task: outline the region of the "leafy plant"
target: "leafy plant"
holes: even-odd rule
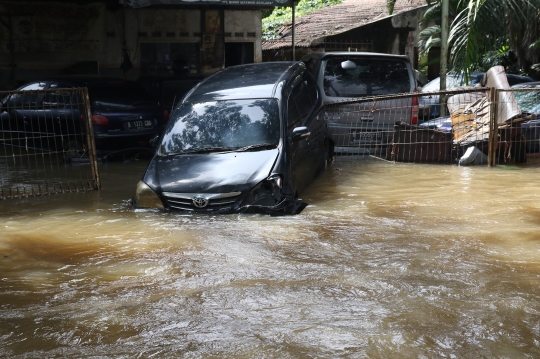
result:
[[[469,73],[476,70],[486,69],[494,65],[502,65],[510,72],[516,73],[533,72],[535,67],[530,66],[540,61],[540,0],[449,0],[449,13],[450,27],[448,43],[449,53],[449,71]],[[441,0],[438,0],[431,5],[425,13],[422,21],[424,29],[420,34],[419,46],[421,51],[427,53],[431,46],[440,46],[440,36]]]

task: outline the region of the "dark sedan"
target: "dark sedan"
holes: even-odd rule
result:
[[[17,90],[23,93],[15,93],[4,98],[1,105],[2,131],[1,138],[4,144],[49,150],[61,150],[67,153],[84,153],[85,142],[81,136],[83,126],[81,121],[84,110],[82,100],[77,92],[68,92],[72,89],[87,87],[89,96],[91,116],[96,147],[98,155],[131,148],[150,148],[149,141],[161,133],[170,114],[155,99],[138,84],[120,79],[89,76],[91,77],[60,77],[43,81],[36,81],[26,84]],[[46,92],[37,90],[51,90]]]
[[[230,67],[207,78],[190,91],[172,113],[155,155],[137,186],[134,202],[136,207],[173,209],[206,213],[259,212],[275,214],[284,213],[297,214],[307,205],[298,199],[298,195],[324,166],[333,152],[333,145],[328,136],[328,128],[323,116],[321,95],[313,78],[302,63],[292,62],[273,62]]]

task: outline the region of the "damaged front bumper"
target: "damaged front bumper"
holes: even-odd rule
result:
[[[134,208],[153,208],[165,210],[177,210],[186,212],[214,214],[249,213],[255,213],[268,214],[274,216],[299,214],[308,205],[306,203],[287,195],[283,196],[279,193],[279,189],[274,186],[264,188],[264,186],[259,185],[254,187],[250,193],[244,196],[239,192],[221,193],[217,194],[201,193],[181,193],[163,192],[160,197],[144,182],[140,181],[137,186],[136,194],[132,202]],[[274,199],[281,197],[279,202]]]

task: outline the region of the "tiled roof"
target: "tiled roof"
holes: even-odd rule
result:
[[[295,20],[295,46],[300,47],[308,47],[318,42],[318,40],[327,36],[335,35],[382,19],[388,17],[388,11],[386,6],[387,0],[345,0],[343,3],[323,8],[304,16],[300,17]],[[292,23],[282,25],[279,30],[280,38],[275,40],[265,41],[262,44],[262,49],[267,50],[278,49],[291,46],[291,37]],[[406,11],[422,7],[427,5],[427,0],[397,0],[394,7],[393,15]]]

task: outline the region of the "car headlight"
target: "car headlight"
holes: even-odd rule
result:
[[[164,206],[162,202],[155,192],[145,183],[143,181],[139,181],[137,185],[134,200],[134,204],[136,207],[164,209]]]
[[[272,175],[265,180],[256,185],[250,192],[243,201],[243,205],[270,206],[274,206],[281,201],[281,197],[282,177],[279,175]]]

